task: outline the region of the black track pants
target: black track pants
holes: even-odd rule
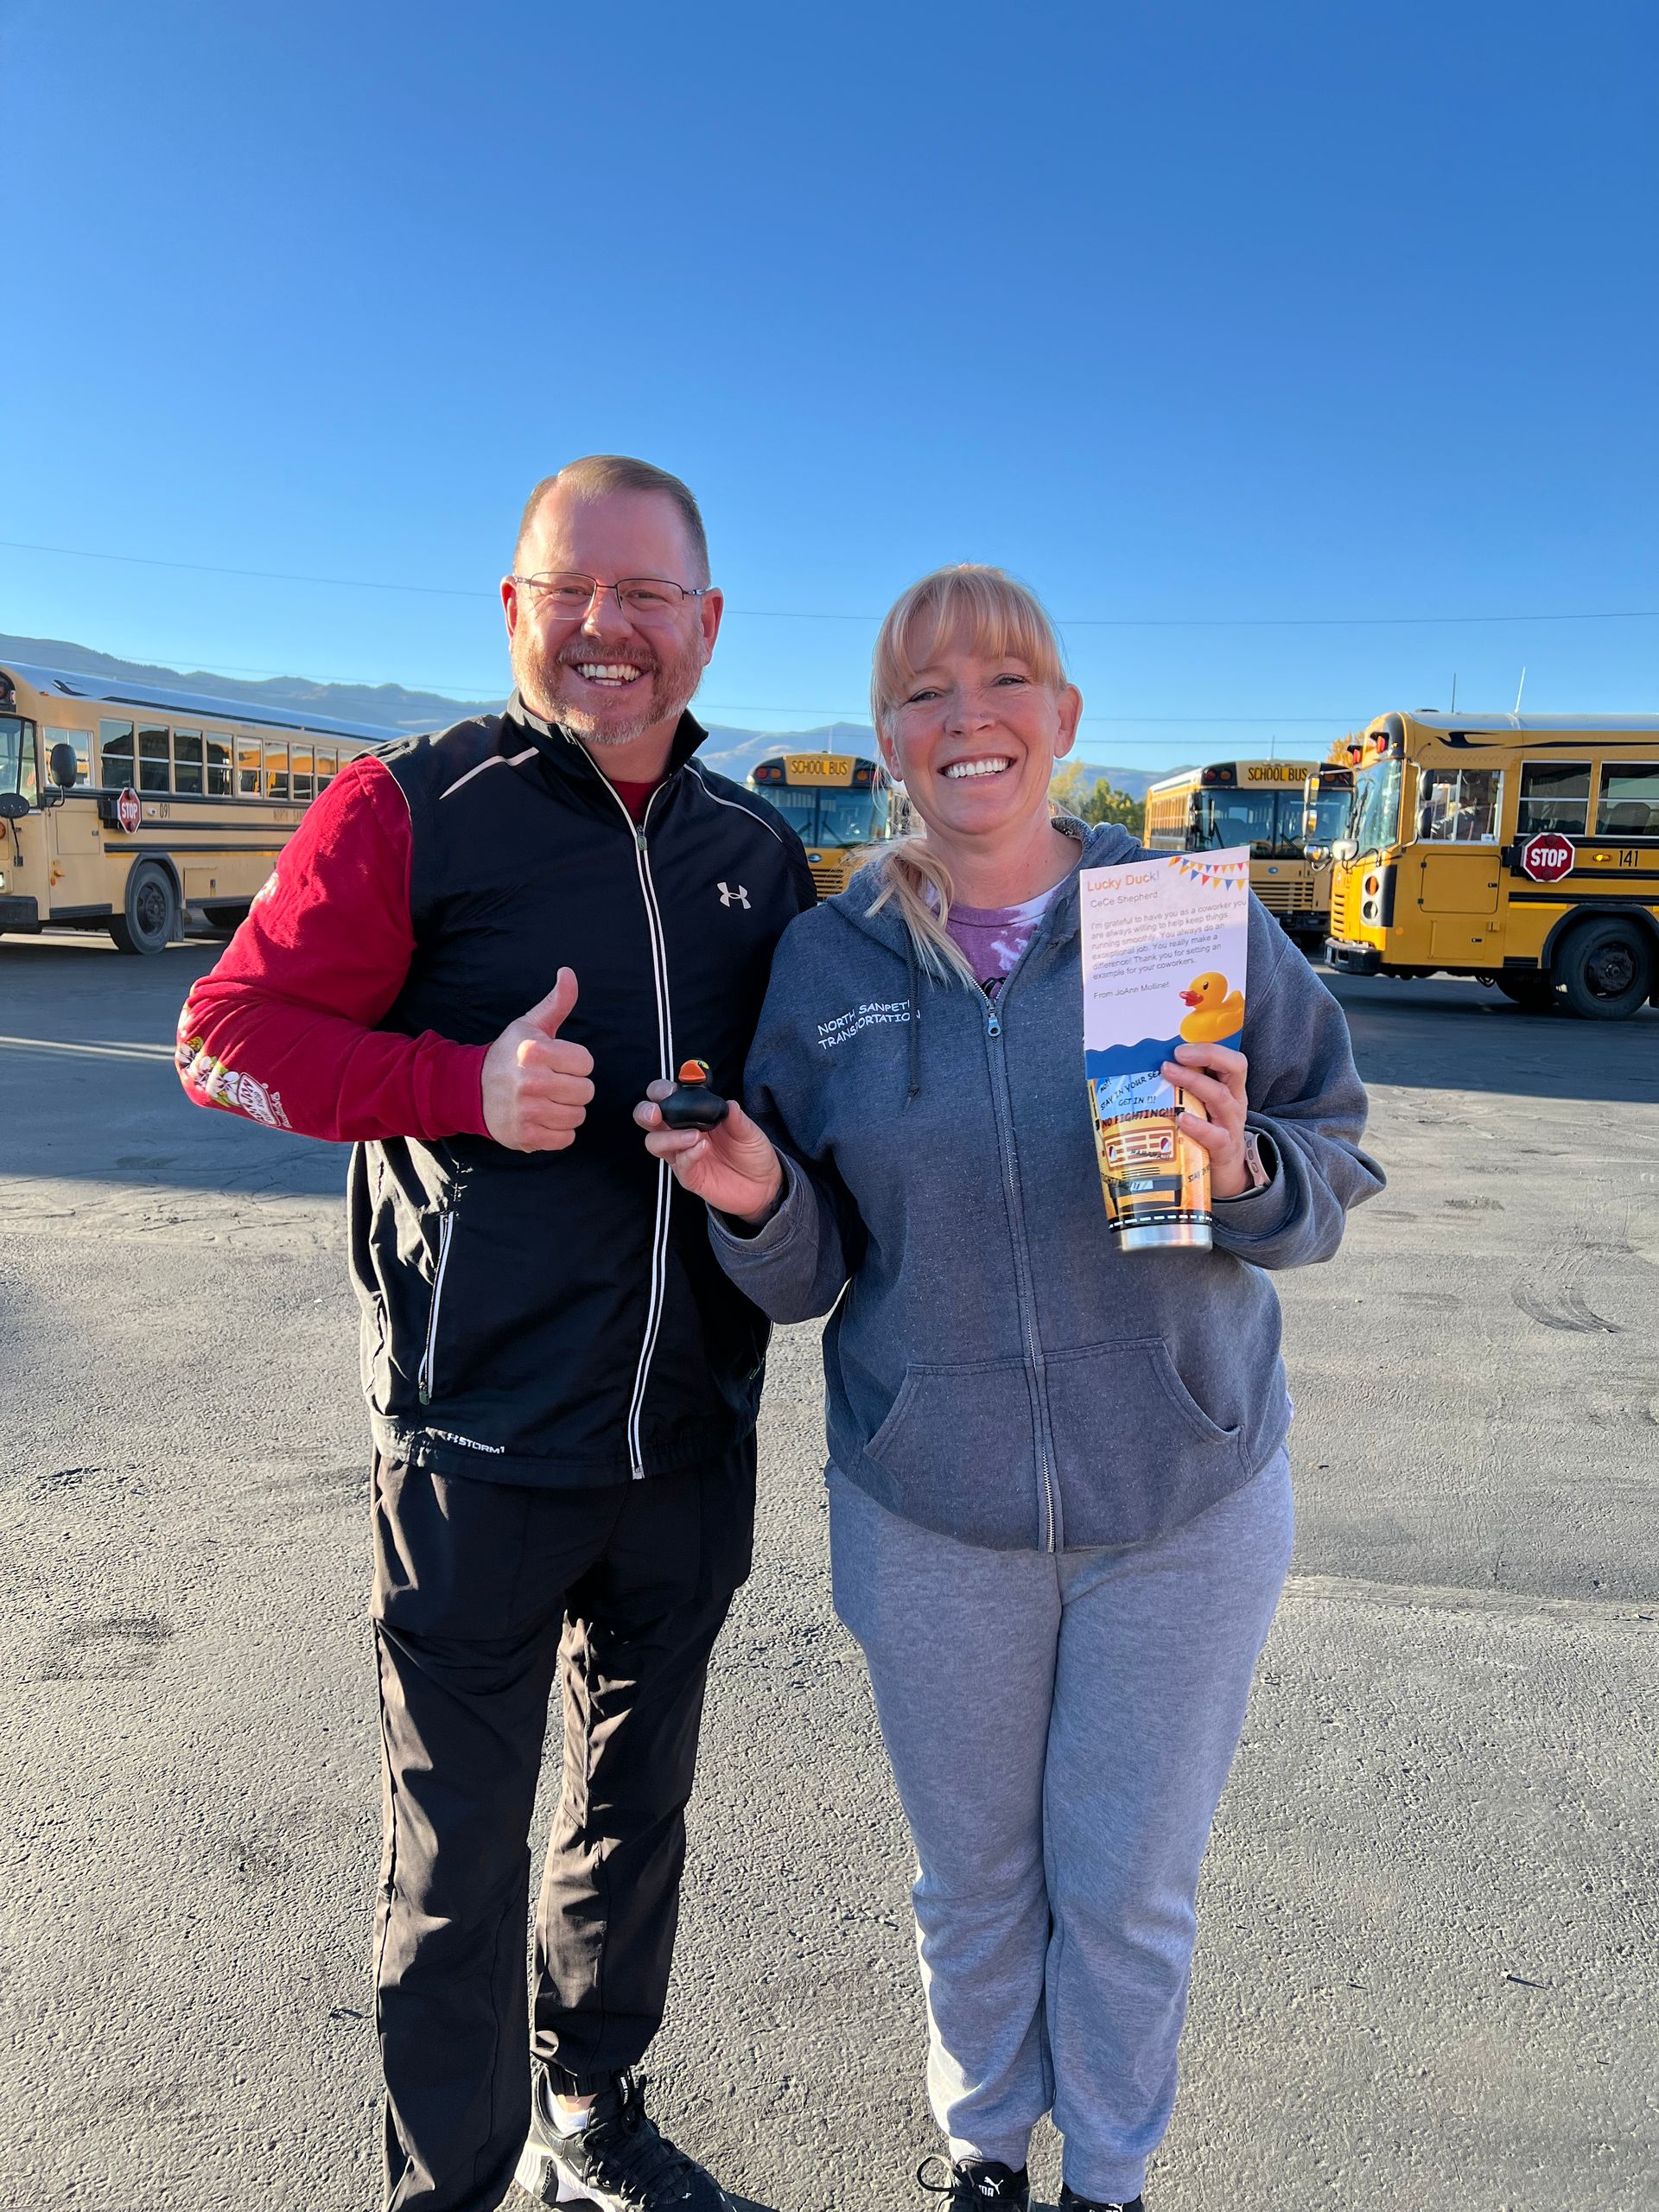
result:
[[[662,2020],[677,1916],[685,1827],[709,1656],[750,1557],[755,1462],[752,1439],[715,1469],[602,1489],[550,1491],[454,1478],[381,1459],[374,1470],[375,1619],[385,1758],[385,1836],[376,1943],[377,2017],[386,2085],[387,2203],[396,2212],[494,2212],[507,2188],[530,2122],[525,1958],[530,1828],[554,1676],[561,1677],[564,1713],[563,1791],[547,1856],[536,1945],[533,2052],[578,2093],[639,2061]]]

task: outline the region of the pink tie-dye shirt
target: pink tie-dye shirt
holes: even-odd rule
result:
[[[965,955],[987,995],[995,996],[1030,942],[1044,914],[1059,888],[1058,885],[1030,899],[1011,906],[981,910],[959,905],[951,906],[946,925],[948,934]]]

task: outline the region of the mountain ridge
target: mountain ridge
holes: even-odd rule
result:
[[[389,683],[378,685],[334,683],[283,676],[254,681],[124,659],[70,641],[0,633],[0,661],[14,660],[73,674],[150,685],[157,689],[198,692],[236,704],[286,708],[385,729],[387,739],[436,730],[469,716],[499,711],[504,700],[468,701]],[[765,732],[711,723],[699,760],[719,772],[741,783],[758,761],[780,753],[816,751],[874,756],[874,732],[868,724],[837,721],[800,731]],[[1077,764],[1135,798],[1143,798],[1149,785],[1170,769],[1147,770],[1090,760]]]

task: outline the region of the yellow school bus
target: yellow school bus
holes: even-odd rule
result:
[[[225,931],[239,922],[309,802],[353,756],[391,741],[397,733],[14,663],[0,668],[0,933],[35,934],[47,926],[106,931],[123,953],[159,953],[181,930],[187,908]]]
[[[875,760],[828,753],[779,755],[756,764],[748,779],[748,787],[765,798],[789,819],[805,845],[808,863],[820,897],[824,899],[842,891],[872,846],[899,832],[890,792],[881,783]]]
[[[1345,746],[1338,758],[1323,764],[1304,781],[1304,851],[1316,871],[1329,868],[1334,842],[1345,836],[1351,812],[1354,772]],[[1325,900],[1328,918],[1328,884]]]
[[[1355,741],[1351,818],[1333,849],[1329,959],[1340,970],[1412,978],[1443,971],[1476,976],[1526,1008],[1560,1007],[1586,1020],[1628,1017],[1659,992],[1659,716],[1525,715],[1423,712],[1382,715]]]
[[[1151,785],[1146,798],[1144,843],[1162,851],[1204,850],[1249,845],[1251,889],[1291,936],[1310,949],[1322,942],[1327,928],[1328,878],[1306,857],[1303,821],[1306,781],[1318,766],[1309,761],[1244,760],[1216,763],[1181,772]]]

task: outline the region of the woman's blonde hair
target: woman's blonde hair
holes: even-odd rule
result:
[[[965,563],[939,569],[910,586],[890,609],[878,634],[873,658],[871,702],[874,726],[883,737],[890,736],[890,721],[916,679],[947,640],[962,637],[976,652],[1020,658],[1038,682],[1057,690],[1068,681],[1054,626],[1034,593],[997,567]],[[954,891],[947,866],[918,836],[894,842],[879,861],[879,886],[870,914],[892,903],[904,923],[918,962],[926,972],[943,982],[955,976],[974,985],[974,970],[945,928]]]

